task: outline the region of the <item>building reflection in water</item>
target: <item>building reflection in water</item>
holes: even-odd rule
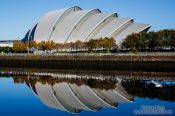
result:
[[[66,82],[57,82],[52,85],[47,83],[37,82],[33,85],[29,85],[29,86],[42,101],[45,104],[51,107],[61,110],[69,112],[78,113],[82,111],[83,110],[89,110],[98,111],[103,107],[107,107],[112,108],[116,107],[119,103],[127,103],[132,102],[132,96],[127,93],[122,87],[119,82],[113,83],[115,82],[110,83],[110,82],[106,84],[112,84],[113,85],[106,85],[107,86],[105,89],[105,85],[101,85],[94,86],[94,88],[89,86],[85,84],[78,85],[77,83],[71,83],[64,81]],[[89,81],[96,81],[94,80],[86,80],[86,82],[90,84]],[[102,82],[101,84],[105,84],[105,83]],[[100,83],[101,82],[97,83],[100,84]]]
[[[113,108],[117,107],[119,103],[132,103],[135,96],[136,97],[141,97],[156,98],[162,100],[175,101],[175,81],[167,81],[159,80],[155,81],[146,79],[121,78],[102,76],[97,76],[88,75],[84,76],[72,74],[63,74],[55,76],[47,75],[43,73],[38,74],[37,72],[32,74],[26,74],[20,75],[18,74],[12,75],[15,83],[23,83],[25,82],[28,86],[39,99],[45,104],[50,107],[54,108],[68,112],[74,113],[78,113],[84,110],[99,111],[102,107],[109,108]],[[157,86],[157,84],[160,85],[162,86]]]

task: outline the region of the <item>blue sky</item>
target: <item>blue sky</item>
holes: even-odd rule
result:
[[[116,12],[118,13],[120,17],[129,17],[134,18],[136,22],[151,24],[152,26],[150,30],[154,30],[155,31],[167,28],[168,29],[175,29],[175,0],[0,0],[0,40],[5,40],[22,38],[30,27],[31,27],[46,13],[50,11],[62,8],[73,6],[77,6],[77,5],[84,9],[97,8],[101,9],[102,12]]]

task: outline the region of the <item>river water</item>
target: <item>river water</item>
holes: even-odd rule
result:
[[[94,116],[107,116],[105,115],[114,116],[129,116],[131,115],[136,116],[140,115],[142,116],[147,115],[149,116],[154,115],[158,115],[165,116],[163,115],[174,116],[175,114],[175,80],[174,73],[152,72],[110,72],[106,73],[102,72],[74,71],[60,71],[22,70],[24,69],[16,70],[0,70],[0,116],[53,116],[65,115]]]

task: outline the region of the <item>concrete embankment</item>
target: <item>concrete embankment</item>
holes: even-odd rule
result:
[[[28,55],[30,56],[25,55],[21,56],[17,55],[13,55],[9,56],[0,56],[0,67],[3,68],[31,68],[38,68],[59,69],[69,69],[74,70],[72,69],[81,70],[118,70],[120,71],[125,70],[131,71],[129,70],[138,71],[158,71],[171,72],[175,72],[175,56],[173,55],[159,55],[161,56],[153,55],[66,55],[40,56]]]

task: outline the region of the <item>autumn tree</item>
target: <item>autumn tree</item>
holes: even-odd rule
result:
[[[96,49],[100,49],[101,50],[102,49],[107,51],[112,50],[113,47],[116,46],[116,42],[113,38],[105,37],[106,38],[92,39],[87,42],[87,47],[88,45],[89,50],[91,50],[91,51],[95,49],[96,51]]]
[[[74,46],[77,51],[78,50],[82,50],[83,46],[84,48],[84,43],[82,41],[78,40],[74,43]]]
[[[14,42],[13,45],[13,51],[18,53],[22,53],[27,51],[27,45],[26,47],[25,43],[18,41],[16,42]]]
[[[116,41],[112,38],[104,37],[106,38],[102,39],[103,43],[103,48],[108,51],[112,49],[112,47],[116,45]]]
[[[90,52],[91,51],[92,51],[97,48],[99,44],[98,45],[97,40],[92,39],[87,42],[87,46]]]
[[[175,49],[175,30],[171,30],[170,33],[170,35],[168,36],[170,36],[168,40],[168,45],[172,48],[170,49]]]
[[[137,46],[138,37],[135,33],[131,33],[133,34],[127,36],[126,38],[122,43],[122,45],[124,48],[132,50],[137,49],[138,45]]]
[[[37,45],[36,41],[35,41],[31,40],[33,41],[27,42],[25,43],[27,47],[32,48],[32,47],[37,48],[38,48],[38,43]]]
[[[47,50],[51,50],[56,49],[56,43],[53,41],[50,41],[46,42],[47,46]]]
[[[55,42],[51,41],[40,41],[42,42],[38,43],[38,46],[40,50],[51,50],[56,49],[56,45]]]
[[[38,43],[38,48],[41,50],[46,50],[47,49],[46,46],[46,42],[44,41],[40,41],[42,42]]]
[[[160,30],[162,31],[154,32],[152,31],[147,33],[145,32],[135,33],[128,35],[124,41],[122,43],[122,47],[125,48],[129,49],[130,50],[134,49],[141,50],[150,50],[148,51],[157,50],[163,50],[167,48],[172,49],[174,49],[175,47],[175,30]]]

